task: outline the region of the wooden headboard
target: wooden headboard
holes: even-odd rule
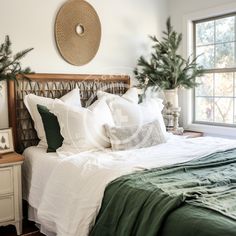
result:
[[[25,95],[32,93],[41,96],[53,98],[59,98],[76,87],[80,88],[82,105],[86,106],[87,101],[96,95],[97,90],[101,90],[116,94],[124,94],[130,85],[130,80],[129,76],[113,75],[89,75],[67,74],[27,74],[28,80],[19,76],[17,79],[18,83],[11,81],[8,84],[8,95],[9,117],[9,124],[13,131],[13,135],[16,152],[21,152],[26,148],[30,146],[37,145],[38,141],[37,135],[34,126],[33,122],[23,102]]]

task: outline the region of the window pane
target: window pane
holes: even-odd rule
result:
[[[233,73],[218,73],[216,74],[215,75],[215,96],[233,96]]]
[[[216,57],[215,59],[216,63],[216,68],[228,68],[234,66],[234,43],[223,43],[225,44],[220,44],[216,45]]]
[[[196,55],[199,56],[197,60],[197,63],[202,66],[206,69],[209,69],[214,67],[214,46],[201,46],[196,48]]]
[[[200,23],[196,24],[196,45],[200,45],[213,44],[214,42],[214,21],[210,21],[208,22]]]
[[[213,74],[205,74],[204,76],[200,77],[199,76],[196,80],[196,82],[200,84],[198,87],[197,86],[195,92],[196,96],[213,96]]]
[[[215,114],[215,122],[221,123],[225,123],[232,124],[233,122],[233,98],[215,98],[214,106]]]
[[[197,121],[200,121],[213,122],[213,98],[205,98],[197,97],[195,101],[195,117]]]
[[[234,29],[235,17],[233,16],[231,17],[224,18],[222,19],[216,20],[216,43],[223,42],[235,41],[235,36],[234,38],[235,33]]]

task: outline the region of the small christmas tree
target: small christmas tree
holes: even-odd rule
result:
[[[179,34],[175,31],[173,29],[170,18],[168,18],[166,24],[166,31],[163,32],[164,36],[160,42],[155,36],[150,37],[154,43],[152,52],[149,59],[145,59],[142,55],[138,60],[138,65],[134,71],[135,76],[139,83],[139,87],[144,89],[144,93],[148,87],[152,87],[157,90],[160,89],[166,89],[164,90],[179,88],[179,87],[190,88],[197,86],[197,83],[195,82],[195,78],[203,75],[203,69],[197,65],[196,60],[197,58],[190,59],[190,56],[186,61],[182,56],[177,53],[179,47],[182,40],[182,34]]]
[[[5,42],[0,45],[0,81],[7,80],[15,80],[16,82],[16,75],[20,74],[22,75],[30,73],[32,73],[31,69],[29,67],[22,69],[21,66],[20,60],[34,48],[30,48],[19,52],[14,55],[13,54],[11,48],[11,42],[9,36],[5,36]]]
[[[5,144],[4,143],[6,142],[6,138],[5,140],[4,136],[3,135],[1,139],[1,143]]]

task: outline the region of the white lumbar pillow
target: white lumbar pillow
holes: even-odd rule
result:
[[[161,99],[151,99],[142,103],[138,104],[133,104],[127,101],[119,99],[112,99],[114,100],[110,100],[108,104],[110,108],[114,121],[116,126],[121,126],[142,125],[151,122],[155,120],[158,120],[163,134],[167,134],[166,129],[161,111],[162,111],[163,107]]]
[[[62,102],[58,100],[56,100],[51,110],[50,111],[56,115],[61,129],[61,134],[64,138],[62,146],[56,151],[61,155],[65,155],[65,156],[81,152],[107,148],[110,147],[110,143],[109,139],[106,134],[104,126],[105,124],[114,125],[110,110],[105,101],[98,101],[90,107],[88,108],[69,106]]]
[[[121,96],[109,93],[102,91],[98,91],[97,94],[98,100],[103,99],[105,99],[108,103],[111,99],[118,98],[122,98],[128,101],[133,103],[138,104],[139,99],[138,94],[138,92],[136,88],[131,88],[127,90],[126,93]]]
[[[37,104],[39,104],[45,106],[49,109],[51,109],[55,99],[43,97],[32,94],[27,94],[24,99],[24,103],[30,114],[34,122],[34,126],[37,133],[38,137],[40,140],[38,146],[47,147],[46,135],[45,133],[43,124],[42,119],[39,113],[37,108]],[[65,103],[73,105],[77,104],[77,106],[81,106],[80,97],[80,93],[78,88],[76,88],[60,98]]]
[[[139,126],[140,125],[125,126],[121,127],[117,126],[113,127],[108,125],[105,125],[106,132],[109,138],[110,138],[112,149],[113,151],[122,150],[134,149],[141,148],[149,147],[164,143],[166,140],[165,136],[162,131],[158,120],[153,120],[155,121]]]

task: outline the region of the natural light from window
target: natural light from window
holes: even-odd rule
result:
[[[195,55],[199,56],[197,62],[204,67],[206,73],[203,77],[196,79],[201,85],[195,89],[195,97],[194,101],[195,105],[194,114],[194,123],[204,123],[224,125],[236,125],[236,62],[236,14],[230,15],[194,22],[194,43]]]

